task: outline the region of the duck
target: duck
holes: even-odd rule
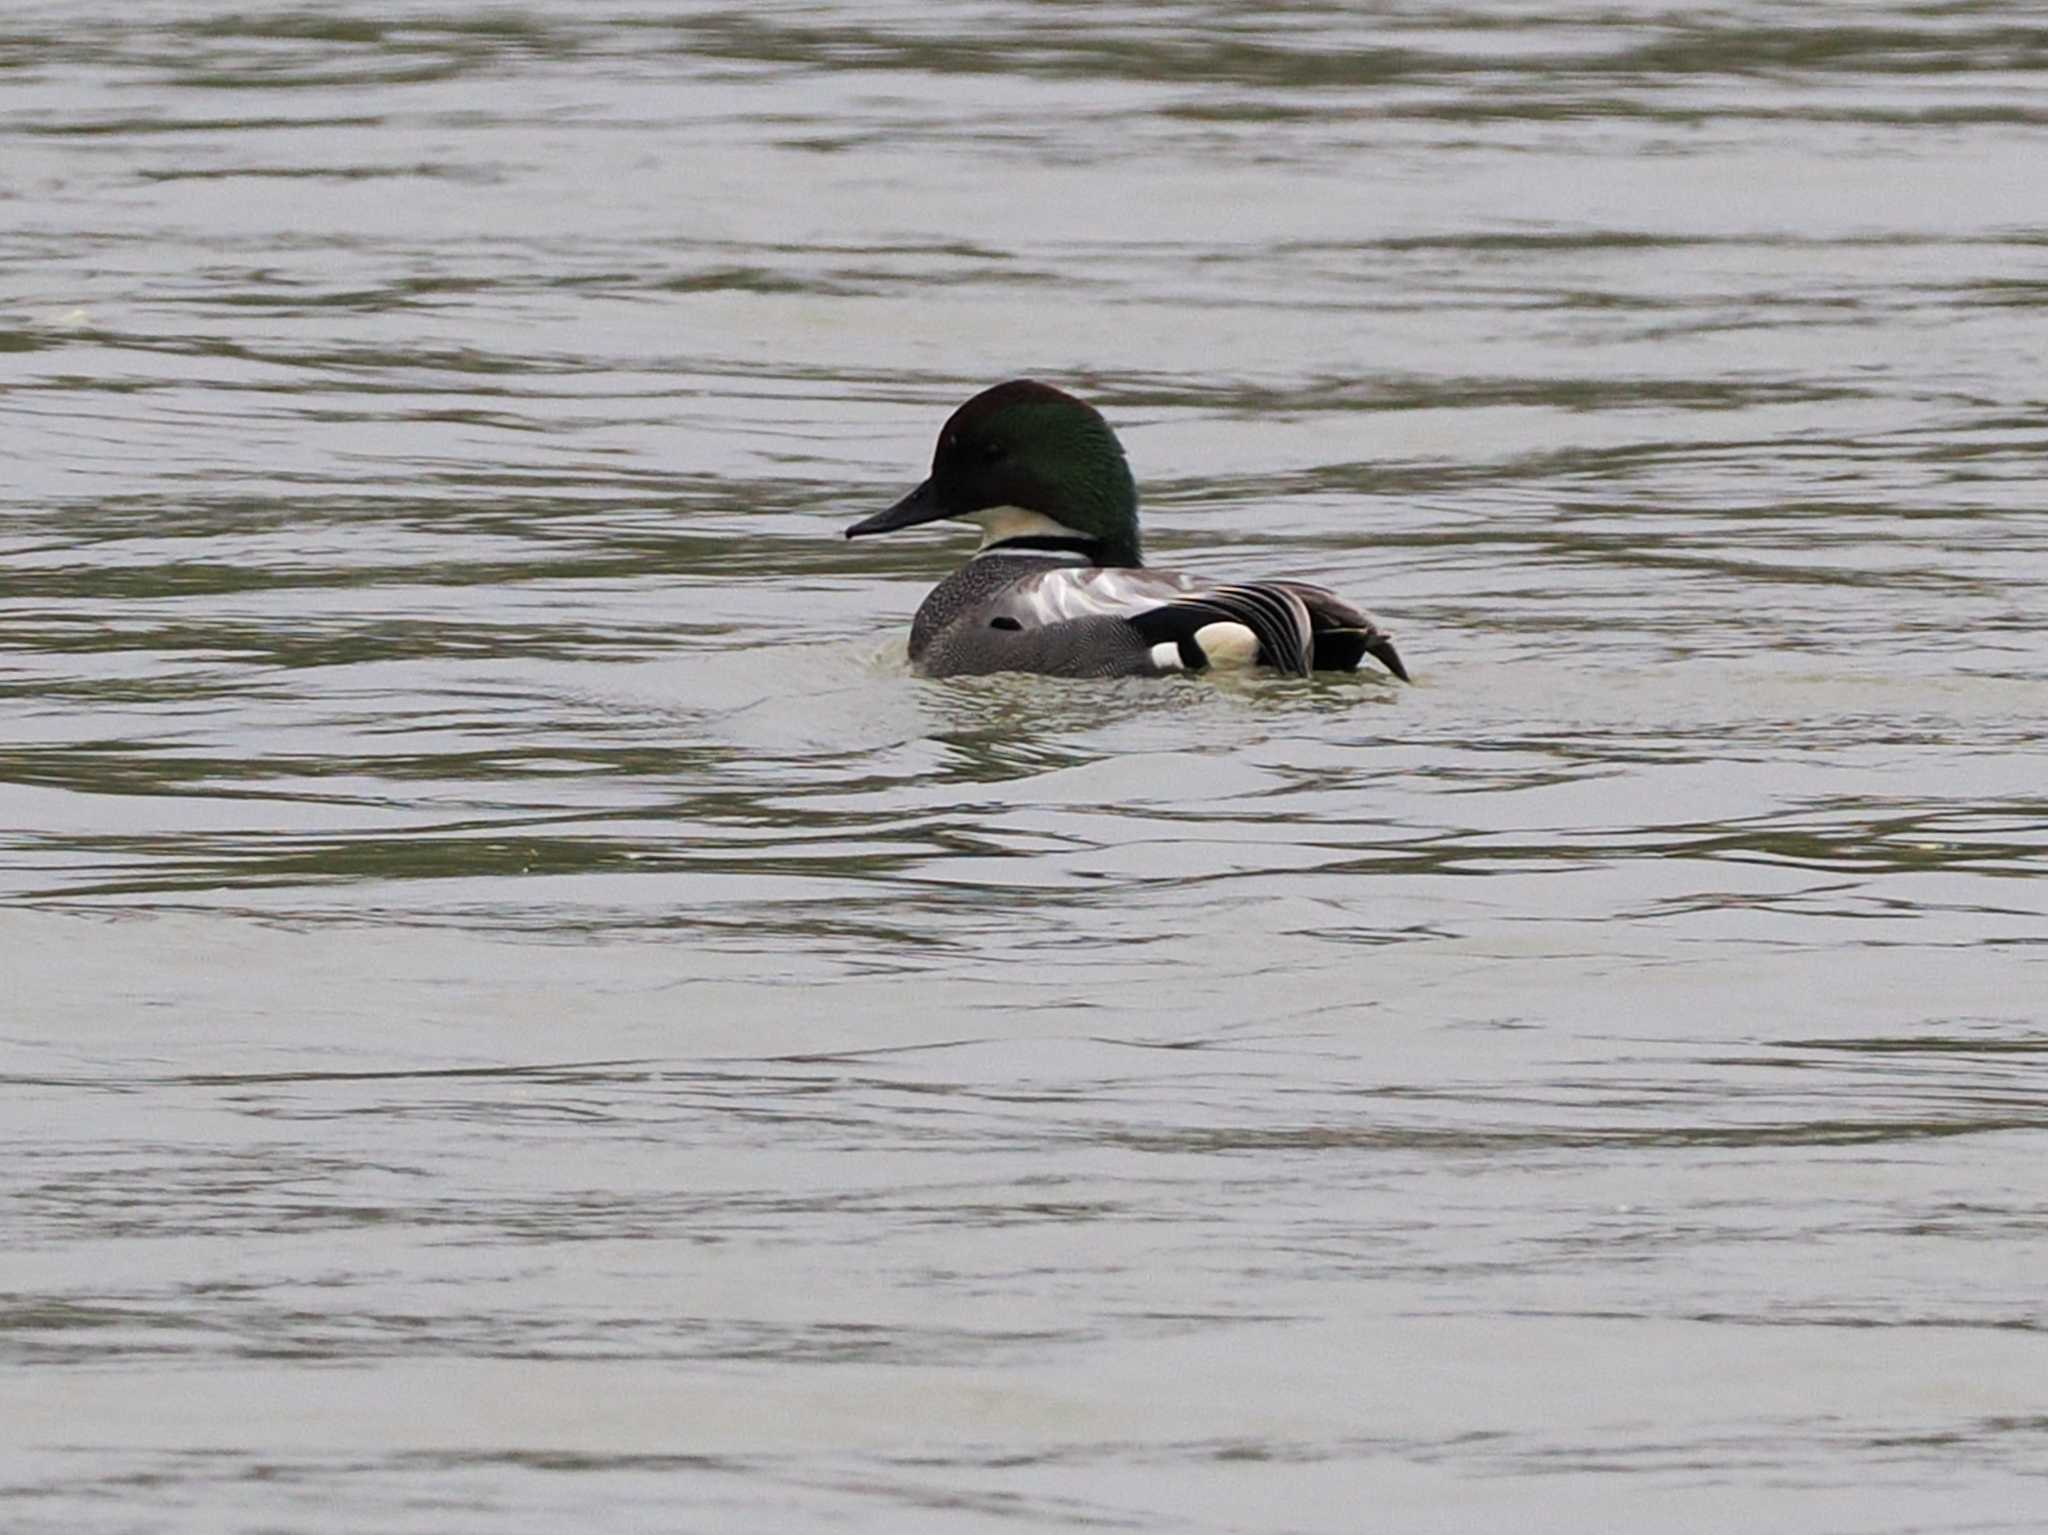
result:
[[[1034,379],[1013,379],[984,390],[956,409],[940,431],[929,476],[900,500],[844,530],[850,540],[949,520],[979,528],[980,544],[967,562],[928,594],[913,617],[907,650],[913,671],[936,678],[1018,672],[1070,678],[1145,677],[1260,668],[1305,679],[1317,671],[1354,671],[1368,654],[1403,683],[1410,676],[1390,636],[1373,617],[1320,586],[1280,578],[1218,583],[1143,564],[1136,485],[1121,443],[1101,412],[1072,394]]]

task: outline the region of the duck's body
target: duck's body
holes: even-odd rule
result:
[[[1103,567],[998,547],[981,553],[930,593],[913,621],[909,651],[912,664],[933,677],[1009,671],[1081,677],[1158,675],[1223,666],[1264,664],[1304,676],[1313,668],[1352,670],[1370,648],[1402,676],[1393,648],[1368,617],[1319,588],[1297,583],[1270,582],[1206,589],[1186,573],[1138,567]]]
[[[1136,493],[1119,442],[1093,407],[1046,385],[1018,380],[985,391],[957,410],[942,432],[931,477],[893,507],[848,529],[849,538],[954,517],[982,527],[983,545],[969,562],[926,597],[913,622],[908,653],[916,669],[935,677],[1014,671],[1073,677],[1152,676],[1224,666],[1261,665],[1304,677],[1314,670],[1352,670],[1369,653],[1404,681],[1408,675],[1390,639],[1370,616],[1320,587],[1286,580],[1207,585],[1185,574],[1142,567],[1136,521]]]

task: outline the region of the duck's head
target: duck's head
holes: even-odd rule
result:
[[[1030,380],[1015,380],[989,388],[957,409],[941,430],[929,478],[891,507],[846,529],[849,538],[887,532],[944,519],[972,522],[982,527],[983,546],[1079,548],[1102,566],[1133,567],[1141,565],[1135,485],[1118,439],[1098,410],[1058,389]]]

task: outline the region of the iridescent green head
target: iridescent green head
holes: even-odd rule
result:
[[[880,533],[943,519],[969,520],[982,526],[985,545],[1082,546],[1098,564],[1121,567],[1141,565],[1136,488],[1119,441],[1099,411],[1061,390],[1030,380],[1014,380],[986,390],[956,410],[940,433],[930,477],[895,505],[847,529],[848,538]]]

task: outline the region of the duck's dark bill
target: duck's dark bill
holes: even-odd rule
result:
[[[849,527],[845,536],[851,538],[887,532],[943,519],[948,515],[940,506],[928,479],[892,506]]]

